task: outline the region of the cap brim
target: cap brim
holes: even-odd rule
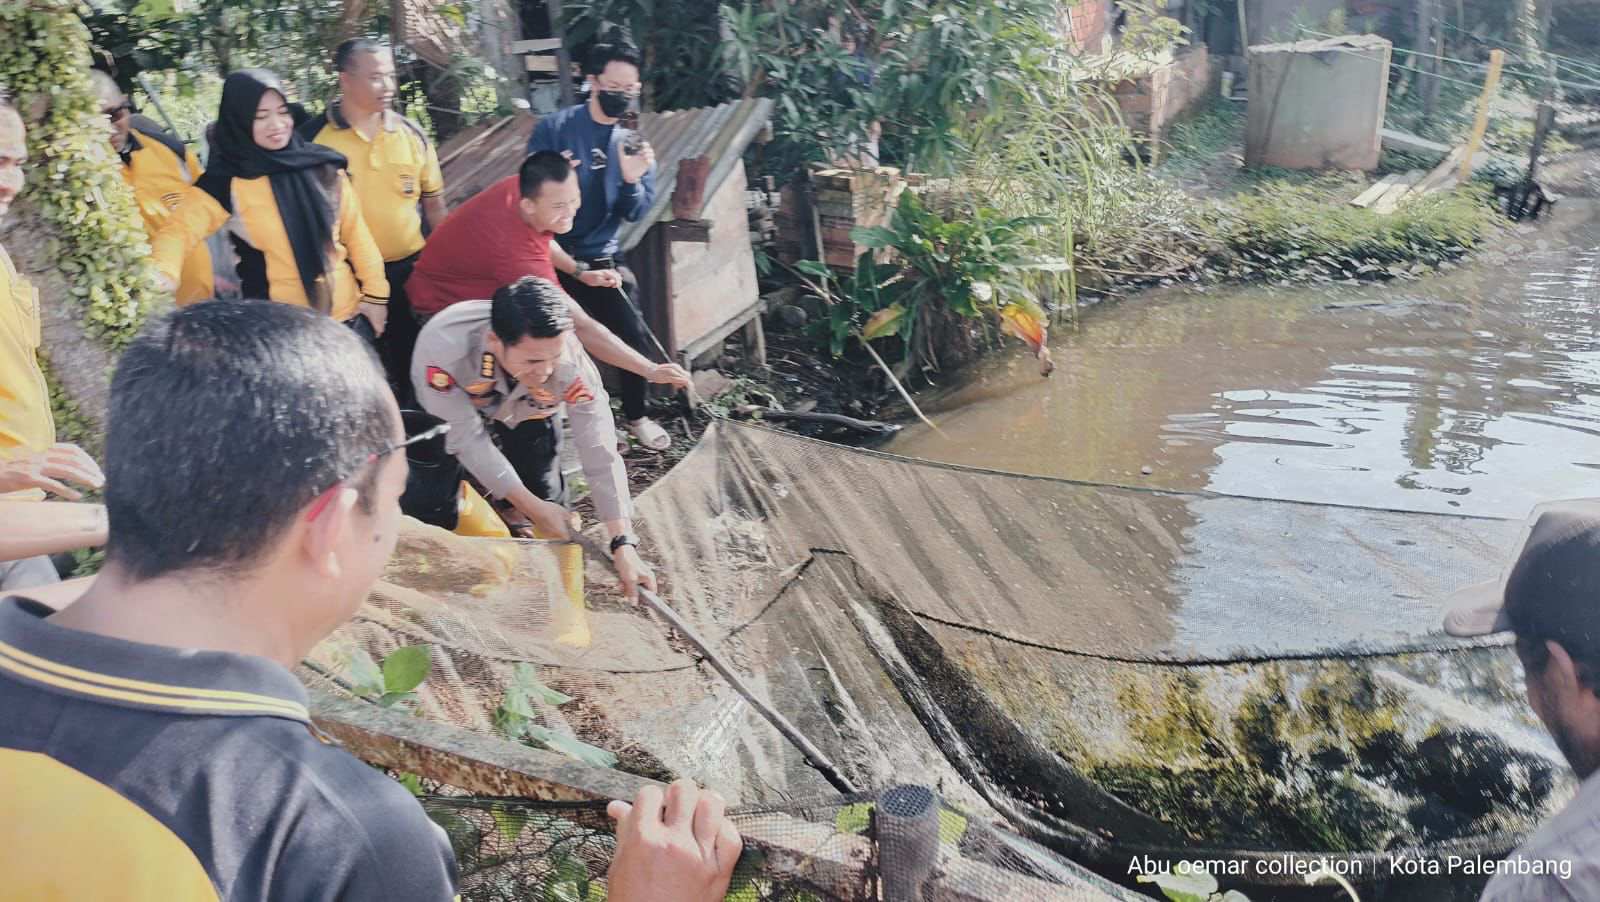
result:
[[[1454,592],[1447,598],[1445,606],[1447,611],[1443,624],[1443,630],[1448,635],[1460,638],[1479,637],[1512,630],[1512,625],[1504,606],[1504,590],[1502,581],[1497,580],[1470,586]]]

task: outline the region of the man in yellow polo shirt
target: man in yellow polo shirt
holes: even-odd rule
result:
[[[392,51],[367,37],[344,41],[335,51],[334,66],[339,75],[341,94],[324,113],[301,125],[301,136],[341,152],[349,159],[349,172],[364,218],[383,257],[390,288],[390,315],[382,349],[386,373],[402,403],[411,398],[410,363],[418,331],[404,287],[424,244],[424,217],[429,228],[436,227],[446,218],[442,177],[435,148],[421,127],[392,109],[397,86]]]
[[[91,80],[111,127],[111,145],[122,161],[124,178],[132,188],[148,235],[153,239],[178,204],[187,188],[199,178],[203,171],[195,152],[149,118],[134,114],[128,97],[108,74],[99,70],[91,70]],[[205,244],[197,244],[184,258],[176,299],[178,305],[188,305],[215,296],[211,256]]]
[[[41,500],[47,491],[75,500],[79,494],[64,483],[70,481],[97,487],[104,481],[98,466],[84,452],[72,445],[56,444],[47,386],[37,356],[41,330],[37,291],[15,268],[4,247],[0,245],[0,505],[17,500]],[[28,157],[23,119],[0,88],[0,219],[4,218],[24,183],[22,168]],[[12,590],[56,582],[58,577],[47,556],[0,562],[0,590]],[[0,509],[0,524],[6,513]]]

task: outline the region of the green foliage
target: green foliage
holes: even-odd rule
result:
[[[1246,106],[1220,97],[1216,98],[1204,108],[1196,111],[1171,127],[1167,136],[1168,151],[1163,158],[1162,169],[1180,175],[1212,163],[1217,157],[1242,142],[1246,116]]]
[[[870,249],[894,251],[894,262],[886,268],[867,254],[858,263],[865,291],[854,298],[863,311],[901,311],[891,328],[879,328],[882,335],[898,335],[909,346],[913,345],[920,309],[927,302],[969,319],[1019,301],[1034,302],[1021,277],[1036,250],[1036,228],[1048,221],[1042,217],[1011,217],[988,207],[977,207],[946,219],[928,208],[913,191],[903,193],[890,227],[855,229],[851,239]]]
[[[431,669],[431,647],[427,645],[404,646],[392,652],[379,664],[363,649],[353,644],[342,644],[336,649],[335,658],[339,677],[344,680],[354,695],[373,701],[380,706],[414,709],[418,698],[415,691],[426,679]]]
[[[431,668],[431,658],[429,647],[425,645],[415,645],[399,648],[386,657],[380,666],[385,694],[412,692],[425,680]]]
[[[1153,883],[1160,889],[1165,897],[1173,902],[1207,902],[1218,887],[1216,879],[1204,871],[1178,873],[1168,872],[1155,875],[1139,875],[1136,880],[1141,883]]]
[[[1199,255],[1193,252],[1192,204],[1177,188],[1137,165],[1138,150],[1110,90],[1116,76],[1103,71],[1107,63],[1087,64],[1054,45],[1022,55],[1015,70],[1000,79],[1002,90],[986,113],[964,124],[963,143],[971,150],[962,170],[968,175],[951,190],[1012,215],[1042,217],[1040,251],[1067,263],[1063,269],[1037,271],[1028,278],[1034,293],[1057,310],[1071,309],[1086,275],[1092,288],[1158,275],[1192,264]],[[1142,49],[1123,60],[1151,57],[1177,39],[1168,27],[1151,25],[1124,33],[1123,46]]]
[[[863,802],[842,807],[835,816],[834,827],[841,833],[860,835],[867,835],[872,822],[872,815],[876,802]],[[941,807],[938,812],[938,836],[940,843],[948,845],[959,845],[966,835],[968,820],[965,816],[946,808]]]
[[[135,76],[145,74],[159,92],[182,136],[194,141],[214,117],[220,78],[233,70],[262,65],[275,71],[296,94],[295,99],[315,111],[337,94],[337,74],[331,70],[331,51],[344,36],[343,0],[199,0],[179,6],[167,0],[117,0],[82,14],[99,54],[110,61],[123,88],[133,94]],[[443,70],[422,64],[403,46],[395,48],[400,83],[397,109],[427,127],[433,126],[435,108],[455,122],[454,112],[473,118],[510,114],[510,99],[521,92],[491,65],[473,57],[458,58]],[[352,23],[353,32],[377,38],[390,32],[389,4],[369,4],[370,14]],[[469,5],[447,2],[436,5],[434,11],[470,28]],[[191,101],[198,105],[199,116],[187,115],[181,110]]]
[[[56,378],[47,354],[41,349],[38,359],[48,387],[51,411],[58,441],[78,445],[96,459],[103,459],[103,432],[83,413],[79,404],[69,395]]]
[[[1354,189],[1345,179],[1329,178],[1305,183],[1270,182],[1218,209],[1215,232],[1226,249],[1225,274],[1238,278],[1372,279],[1412,274],[1429,265],[1460,257],[1488,236],[1496,219],[1481,186],[1471,185],[1406,203],[1389,216],[1345,204]]]
[[[201,64],[220,77],[240,68],[266,65],[314,99],[330,95],[334,79],[328,65],[331,48],[338,42],[343,4],[340,0],[198,0],[180,5],[166,0],[122,0],[114,5],[109,4],[85,17],[99,47],[112,56],[126,88],[133,74],[148,70],[194,70]]]
[[[766,151],[768,163],[783,173],[806,161],[829,161],[858,154],[880,122],[885,144],[900,148],[906,164],[928,171],[953,170],[961,159],[959,123],[989,106],[1000,85],[1043,40],[1058,43],[1043,26],[1054,21],[1056,6],[1046,0],[1014,0],[1005,4],[976,0],[878,0],[858,5],[842,0],[810,0],[798,3],[745,0],[722,7],[722,17],[730,36],[725,51],[714,60],[752,94],[775,100],[774,128],[777,139]]]
[[[560,733],[538,723],[540,716],[536,704],[558,706],[570,703],[573,699],[542,684],[534,667],[520,662],[514,669],[512,682],[494,716],[495,727],[508,738],[522,741],[534,747],[548,749],[595,766],[614,767],[619,759],[613,753],[582,742],[569,734]]]
[[[86,74],[89,61],[88,31],[78,19],[76,6],[66,0],[30,0],[0,4],[0,32],[8,36],[0,50],[0,83],[11,87],[27,120],[31,178],[24,196],[56,239],[49,251],[77,303],[82,304],[85,329],[116,350],[133,338],[159,293],[146,261],[149,251],[140,216],[108,144],[106,124]]]
[[[732,84],[724,60],[716,5],[708,0],[595,0],[591,3],[563,4],[568,46],[580,55],[608,33],[608,28],[620,27],[640,45],[645,61],[643,77],[649,89],[651,104],[657,109],[677,109],[716,104],[738,94],[737,86]]]

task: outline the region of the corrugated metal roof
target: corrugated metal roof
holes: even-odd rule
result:
[[[739,158],[767,124],[772,111],[772,100],[760,98],[736,101],[714,107],[643,114],[639,129],[655,149],[657,160],[656,199],[647,213],[637,222],[624,224],[618,238],[624,251],[633,248],[654,223],[669,217],[679,160],[705,155],[712,161],[703,199],[708,203],[733,170]],[[523,112],[509,119],[483,124],[458,135],[440,149],[449,204],[456,205],[515,171],[524,157],[524,149],[535,119]]]

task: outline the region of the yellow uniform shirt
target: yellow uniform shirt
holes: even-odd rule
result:
[[[418,203],[422,197],[442,194],[443,180],[435,149],[421,128],[393,111],[385,112],[384,127],[369,140],[347,122],[336,100],[325,114],[305,124],[300,133],[309,139],[343,153],[349,159],[349,173],[357,193],[364,217],[386,262],[399,261],[420,251],[425,243]]]
[[[36,289],[15,270],[4,249],[0,247],[0,460],[11,460],[43,451],[56,441],[47,385],[36,357],[40,341],[40,314]],[[30,491],[0,496],[10,500],[43,498],[43,492]]]
[[[199,177],[203,171],[195,154],[143,117],[135,116],[131,125],[128,148],[123,154],[123,176],[133,190],[147,234],[152,241],[183,197],[184,193]],[[176,299],[180,306],[211,298],[214,293],[211,255],[202,242],[193,248],[184,256]]]
[[[232,216],[200,186],[191,186],[152,243],[153,261],[160,271],[176,281],[186,253],[226,224],[240,253],[239,274],[244,295],[304,306],[310,306],[268,177],[231,181]],[[341,322],[356,315],[362,294],[386,302],[390,294],[381,256],[361,214],[346,173],[338,173],[338,214],[326,276],[333,278],[331,315]]]

